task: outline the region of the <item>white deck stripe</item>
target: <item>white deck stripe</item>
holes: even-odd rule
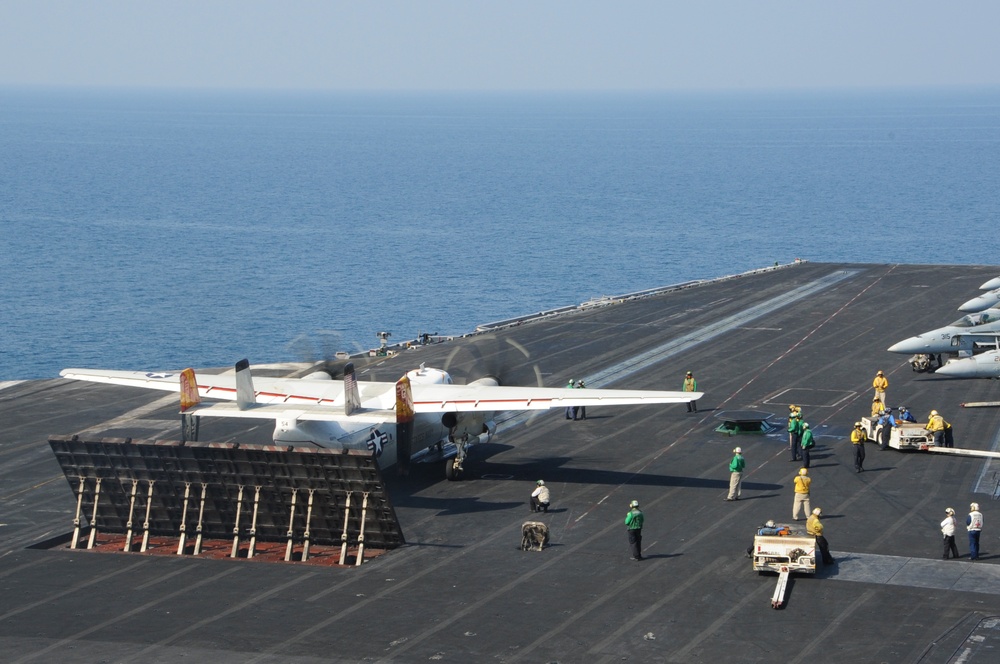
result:
[[[699,330],[686,334],[595,374],[584,377],[584,382],[594,388],[608,385],[689,349],[773,312],[780,308],[804,298],[857,274],[859,270],[852,269],[835,272],[757,305],[711,324]],[[508,412],[497,415],[498,431],[503,431],[520,424],[538,414],[527,412]]]
[[[648,367],[739,327],[743,326],[776,310],[814,294],[858,273],[858,270],[843,270],[831,274],[764,302],[720,320],[699,330],[684,335],[586,378],[584,382],[596,388],[613,383]]]

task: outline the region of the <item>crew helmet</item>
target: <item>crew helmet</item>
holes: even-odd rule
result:
[[[948,507],[945,511],[947,515],[953,515],[955,514],[955,510],[952,508]]]
[[[932,410],[930,413],[931,416],[937,416],[938,414],[939,413],[935,410]]]
[[[808,470],[805,468],[800,468],[799,473],[800,476],[807,476],[808,474]]]
[[[544,485],[544,481],[540,479],[535,483],[539,486],[540,486]]]
[[[812,514],[819,516],[822,514],[821,508],[817,507],[812,510]]]
[[[859,421],[857,422],[855,422],[854,426],[857,427],[861,427],[862,425],[863,424]]]
[[[877,375],[883,375],[883,371],[882,370],[878,370],[880,371],[877,371]]]
[[[741,447],[737,447],[732,451],[736,454],[740,454],[742,453],[742,449]]]
[[[974,502],[970,504],[970,509],[973,511],[978,511],[979,509],[979,504]]]
[[[687,376],[691,376],[693,375],[691,371],[687,371],[686,374]]]
[[[630,503],[630,507],[634,508],[639,506],[639,502],[636,500],[632,500]]]
[[[771,528],[775,527],[775,525],[776,525],[774,520],[768,520],[765,525],[766,527]]]
[[[808,429],[809,428],[809,424],[806,422],[804,422],[802,426],[803,426],[804,429]]]

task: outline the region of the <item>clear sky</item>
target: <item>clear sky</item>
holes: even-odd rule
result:
[[[625,89],[654,90],[924,86],[1000,86],[1000,0],[626,0],[597,2],[588,0],[350,0],[157,0],[0,0],[0,85],[117,86],[362,90],[575,90]]]

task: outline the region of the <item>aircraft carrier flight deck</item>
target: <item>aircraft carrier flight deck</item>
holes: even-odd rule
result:
[[[965,402],[1000,402],[1000,381],[955,379],[912,371],[906,356],[886,352],[889,345],[960,318],[957,308],[1000,272],[996,266],[831,264],[802,262],[586,307],[358,363],[358,380],[393,380],[421,364],[447,369],[459,383],[494,374],[506,384],[563,387],[572,378],[594,387],[679,390],[686,370],[693,371],[703,395],[694,414],[681,405],[589,408],[587,420],[569,421],[561,411],[542,412],[504,424],[491,442],[471,448],[462,481],[445,481],[440,464],[415,465],[406,479],[386,473],[386,486],[406,543],[356,567],[68,549],[77,501],[47,440],[53,436],[178,438],[177,396],[55,378],[15,383],[0,391],[0,649],[6,662],[474,662],[996,662],[1000,637],[1000,460],[868,447],[864,473],[854,472],[849,434],[854,422],[869,414],[876,370],[888,376],[887,402],[908,406],[921,422],[935,408],[953,425],[956,448],[1000,450],[1000,407],[962,408]],[[776,577],[753,572],[746,552],[758,525],[792,519],[792,481],[800,466],[790,460],[785,429],[789,403],[800,405],[817,439],[811,465],[812,505],[821,507],[834,565],[821,565],[815,576],[793,576],[782,609],[770,608]],[[268,445],[273,423],[243,419],[201,422],[199,440]],[[623,521],[631,500],[638,500],[645,514],[642,561],[631,561]],[[756,413],[777,427],[771,433],[730,435],[717,430],[730,413]],[[981,559],[970,562],[963,519],[974,501],[985,515]],[[947,506],[957,510],[960,560],[942,560],[940,524]],[[540,552],[519,550],[523,522],[546,522],[551,542]],[[726,501],[732,449],[739,445],[746,459],[741,501]],[[551,488],[549,512],[529,514],[528,497],[539,478]],[[171,370],[184,367],[102,367]]]

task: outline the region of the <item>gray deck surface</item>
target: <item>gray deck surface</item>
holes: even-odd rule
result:
[[[360,379],[392,380],[422,362],[448,368],[460,381],[496,372],[508,384],[565,385],[569,378],[585,378],[590,386],[678,390],[685,370],[693,370],[705,395],[694,415],[681,406],[591,408],[586,421],[568,422],[560,411],[516,419],[489,444],[473,449],[466,481],[446,483],[439,466],[417,467],[408,480],[391,480],[389,487],[408,545],[354,569],[28,547],[71,531],[75,500],[46,442],[49,435],[88,432],[111,436],[177,437],[176,405],[172,395],[56,379],[15,383],[0,389],[0,657],[9,662],[318,662],[322,661],[567,662],[997,662],[1000,658],[1000,510],[994,500],[1000,475],[996,461],[869,448],[865,473],[854,473],[847,434],[852,423],[869,410],[875,370],[887,372],[889,405],[907,404],[920,418],[935,407],[954,425],[958,447],[996,449],[1000,440],[1000,408],[960,409],[962,401],[1000,401],[1000,381],[952,380],[911,372],[905,357],[885,352],[889,344],[958,319],[957,308],[1000,268],[985,266],[842,265],[804,263],[565,315],[470,339],[410,350],[362,371]],[[818,438],[812,466],[813,506],[821,506],[835,564],[812,577],[793,577],[785,609],[769,608],[776,577],[755,574],[743,554],[758,523],[791,518],[793,465],[783,432],[788,403],[799,403]],[[968,562],[964,527],[957,538],[964,560],[942,562],[938,525],[948,505],[962,518],[974,499],[985,514],[981,561]],[[551,546],[541,553],[517,550],[530,492],[539,477],[552,489]],[[774,413],[775,434],[731,436],[715,433],[720,412],[748,410]],[[271,423],[204,421],[200,439],[267,443]],[[632,498],[645,509],[644,561],[630,562],[622,519]],[[742,501],[725,502],[731,449],[741,444],[747,461]]]

